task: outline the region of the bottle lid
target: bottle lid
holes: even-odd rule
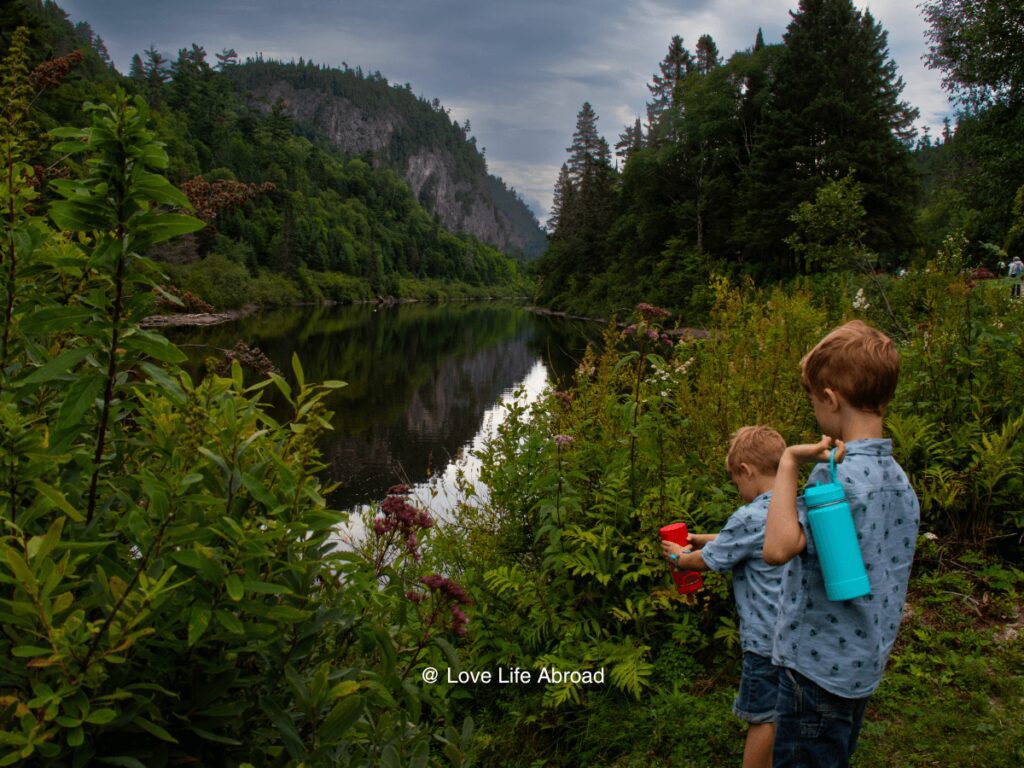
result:
[[[845,492],[841,484],[837,482],[819,484],[807,488],[804,494],[804,500],[806,505],[809,509],[841,501],[845,499]]]
[[[829,469],[831,479],[831,483],[819,483],[807,489],[804,494],[804,500],[807,507],[812,508],[845,500],[845,492],[838,480],[835,465],[835,456],[836,448],[833,448],[830,453]]]

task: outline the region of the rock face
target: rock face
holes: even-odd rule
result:
[[[509,254],[521,254],[529,260],[538,256],[546,247],[545,235],[524,203],[501,185],[482,171],[467,176],[448,147],[430,144],[416,135],[408,120],[387,104],[367,108],[345,97],[316,89],[297,87],[285,80],[278,80],[267,86],[250,90],[253,105],[267,112],[279,99],[298,126],[323,136],[341,151],[355,155],[372,152],[375,165],[391,167],[407,181],[415,197],[447,230],[466,233]],[[502,210],[511,208],[515,215],[509,216]]]

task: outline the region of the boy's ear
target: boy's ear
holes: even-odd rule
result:
[[[834,389],[827,387],[823,389],[823,399],[827,402],[829,410],[833,411],[838,411],[840,407],[842,396]]]
[[[741,462],[738,468],[739,470],[738,474],[745,477],[749,479],[753,477],[754,473],[754,468],[749,464],[745,462]]]

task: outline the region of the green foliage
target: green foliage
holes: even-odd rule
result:
[[[681,519],[695,532],[716,532],[739,504],[723,465],[730,434],[743,424],[771,424],[790,442],[804,442],[819,433],[799,379],[799,361],[828,329],[855,316],[867,319],[896,337],[902,357],[900,387],[886,419],[897,457],[910,476],[922,504],[922,532],[961,547],[1019,557],[1020,495],[1024,489],[1024,418],[1013,382],[1020,380],[1024,313],[1007,293],[968,283],[961,241],[950,240],[940,260],[899,280],[829,273],[802,278],[790,286],[761,289],[717,278],[710,284],[712,333],[702,340],[663,336],[664,311],[642,304],[633,326],[608,328],[602,352],[587,352],[568,391],[548,393],[531,407],[513,404],[495,439],[480,455],[488,495],[456,538],[435,540],[439,557],[459,549],[459,571],[480,609],[466,663],[473,668],[561,666],[572,669],[605,668],[607,685],[503,691],[501,697],[473,693],[473,716],[497,718],[500,724],[483,745],[483,757],[506,754],[514,743],[556,765],[570,765],[602,737],[601,761],[613,765],[619,754],[632,754],[634,764],[654,740],[666,754],[679,747],[668,730],[650,724],[648,712],[679,702],[705,712],[725,741],[720,749],[704,752],[679,749],[696,765],[727,764],[721,755],[741,752],[741,737],[721,687],[734,684],[738,627],[726,577],[708,572],[704,589],[689,602],[675,594],[657,542],[659,526]],[[1000,596],[998,614],[1010,621],[1019,603],[1014,570],[985,554],[985,589]],[[900,662],[934,677],[939,660],[906,655]],[[643,722],[643,745],[625,735]],[[682,732],[710,733],[706,728],[679,723]],[[921,576],[923,592],[941,594]],[[507,764],[529,765],[528,756]]]
[[[851,174],[836,182],[830,182],[816,190],[814,202],[802,202],[790,218],[797,230],[786,241],[797,255],[803,260],[807,268],[815,269],[848,271],[870,266],[870,258],[863,245],[865,211],[862,205],[863,190]]]
[[[430,764],[431,743],[442,740],[448,761],[465,766],[471,723],[456,738],[444,699],[409,684],[420,665],[458,658],[436,618],[448,599],[432,590],[412,601],[404,594],[422,572],[413,558],[401,551],[388,558],[337,548],[336,532],[346,516],[327,508],[318,478],[317,437],[330,424],[323,400],[342,383],[310,384],[295,359],[290,373],[247,385],[237,362],[228,377],[212,375],[196,383],[176,365],[185,357],[161,335],[139,329],[136,320],[150,312],[156,267],[140,255],[157,242],[198,229],[203,223],[172,210],[188,206],[184,196],[160,175],[169,158],[148,127],[146,102],[119,94],[110,104],[89,105],[90,128],[54,130],[57,152],[81,155],[84,174],[51,184],[58,197],[46,211],[63,232],[48,227],[23,167],[8,154],[4,188],[6,252],[5,358],[0,369],[0,502],[4,524],[0,542],[0,730],[0,763],[154,765],[183,763],[241,765]],[[292,411],[283,421],[271,417],[259,400],[267,387],[274,387]]]
[[[522,202],[498,180],[488,176],[481,156],[440,107],[427,105],[404,89],[391,88],[380,77],[366,78],[303,64],[297,67],[258,60],[214,71],[201,47],[193,45],[168,63],[152,48],[136,77],[121,79],[120,86],[145,97],[152,111],[149,120],[168,153],[167,174],[179,184],[198,176],[233,179],[246,184],[272,183],[274,189],[243,201],[225,201],[212,215],[212,227],[187,242],[153,250],[152,258],[173,264],[172,277],[186,283],[177,285],[219,308],[233,308],[249,303],[274,305],[321,299],[352,300],[365,295],[396,295],[398,278],[420,278],[461,283],[484,288],[519,284],[518,266],[507,256],[467,235],[449,233],[438,225],[398,174],[421,144],[403,146],[403,132],[394,132],[396,143],[385,165],[345,155],[327,144],[302,135],[281,107],[264,114],[250,105],[247,93],[259,83],[288,81],[333,92],[352,84],[352,97],[369,108],[389,109],[398,104],[420,143],[427,147],[447,146],[458,160],[460,172],[476,180],[481,193],[537,237],[543,237]],[[81,120],[67,105],[108,96],[117,83],[111,70],[94,71],[92,51],[76,75],[35,103],[33,118],[47,127]],[[38,40],[27,46],[27,34],[11,49],[6,81],[27,83],[28,71],[71,26],[62,11],[23,9]],[[32,93],[27,84],[16,94],[5,85],[6,119],[25,119]],[[184,262],[197,262],[219,253],[247,267],[248,277],[218,260],[201,264],[193,277]],[[316,282],[303,279],[301,270],[342,274],[344,278],[329,278],[329,297]]]

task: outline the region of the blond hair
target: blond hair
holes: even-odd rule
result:
[[[842,325],[825,336],[801,361],[802,374],[801,383],[808,392],[820,398],[827,387],[841,394],[852,407],[882,415],[886,406],[894,397],[899,371],[899,355],[891,339],[880,331],[857,319]]]
[[[764,474],[774,476],[786,446],[784,439],[776,430],[766,426],[747,426],[739,429],[732,436],[726,460],[726,467],[730,474],[736,474],[741,464],[746,463]]]

